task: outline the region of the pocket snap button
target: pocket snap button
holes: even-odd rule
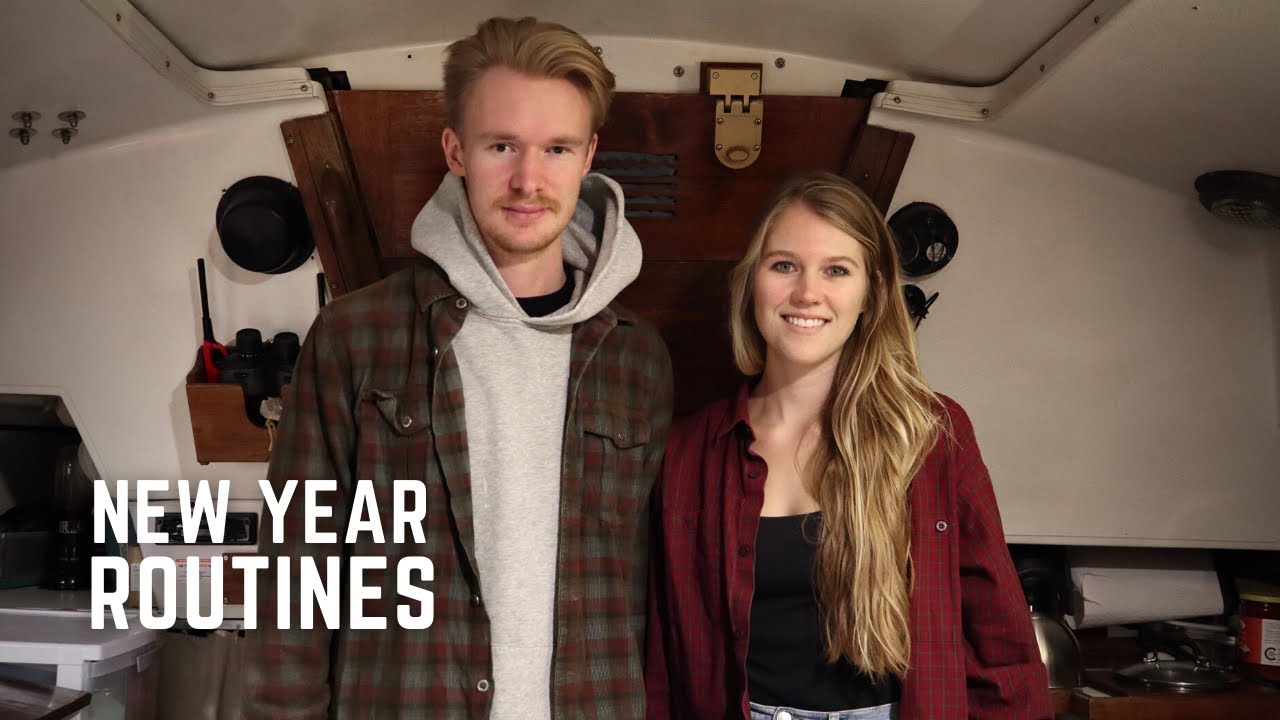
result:
[[[947,530],[948,526],[947,522],[943,520],[939,520],[935,525],[936,532],[944,532]]]

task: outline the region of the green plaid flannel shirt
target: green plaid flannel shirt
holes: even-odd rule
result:
[[[271,517],[264,518],[259,553],[271,557],[271,567],[258,578],[258,629],[250,632],[245,679],[245,710],[248,718],[487,718],[493,695],[489,624],[477,579],[463,387],[451,344],[469,308],[438,267],[425,261],[342,298],[323,309],[303,345],[267,474],[277,494],[288,478],[301,481],[284,519],[284,542],[275,545]],[[551,692],[553,718],[640,718],[644,717],[643,656],[650,491],[659,468],[670,421],[672,384],[669,354],[655,330],[614,303],[573,330],[563,451]],[[365,572],[364,585],[381,586],[381,599],[364,601],[364,615],[387,617],[387,630],[350,630],[345,576],[342,593],[342,630],[312,629],[298,630],[298,557],[386,555],[387,571]],[[396,622],[396,605],[409,602],[397,594],[396,562],[408,556],[426,556],[434,564],[434,582],[416,584],[434,592],[434,623],[425,630],[402,630]],[[420,480],[426,491],[425,543],[392,544],[392,483],[398,479]],[[365,532],[351,545],[342,544],[355,479],[372,479],[388,544],[373,543]],[[303,484],[312,479],[336,479],[338,490],[319,494],[318,501],[334,508],[333,517],[318,519],[318,530],[337,532],[337,545],[315,545],[304,542]],[[290,557],[292,630],[276,628],[278,555]]]

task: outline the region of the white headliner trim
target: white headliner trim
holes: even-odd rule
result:
[[[968,121],[987,121],[997,118],[1015,101],[1041,83],[1132,1],[1130,0],[1096,0],[1087,6],[1060,31],[1034,53],[1004,80],[994,85],[975,87],[901,80],[891,81],[884,92],[877,95],[873,102],[874,107]]]
[[[324,98],[323,87],[311,80],[303,68],[280,68],[234,71],[214,71],[195,65],[127,0],[81,0],[83,4],[96,14],[160,74],[205,104],[219,106],[311,97]]]

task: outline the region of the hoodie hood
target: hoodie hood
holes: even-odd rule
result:
[[[530,317],[526,315],[494,265],[472,216],[462,179],[450,172],[414,221],[411,232],[412,247],[440,265],[454,287],[471,302],[472,310],[497,319],[518,320],[533,327],[568,327],[596,315],[638,276],[643,255],[638,237],[624,216],[624,200],[620,185],[605,176],[590,172],[582,181],[578,202],[570,221],[561,236],[564,263],[575,276],[574,296],[566,306],[545,317]]]

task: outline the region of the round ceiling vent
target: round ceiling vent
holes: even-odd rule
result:
[[[1216,171],[1202,174],[1194,182],[1202,205],[1215,216],[1231,223],[1251,227],[1258,227],[1280,230],[1280,178],[1256,172],[1242,171]]]
[[[889,218],[888,224],[895,236],[899,254],[899,260],[904,274],[914,277],[934,273],[946,266],[955,255],[958,245],[958,231],[954,223],[942,209],[935,205],[925,202],[915,202],[902,207]]]

